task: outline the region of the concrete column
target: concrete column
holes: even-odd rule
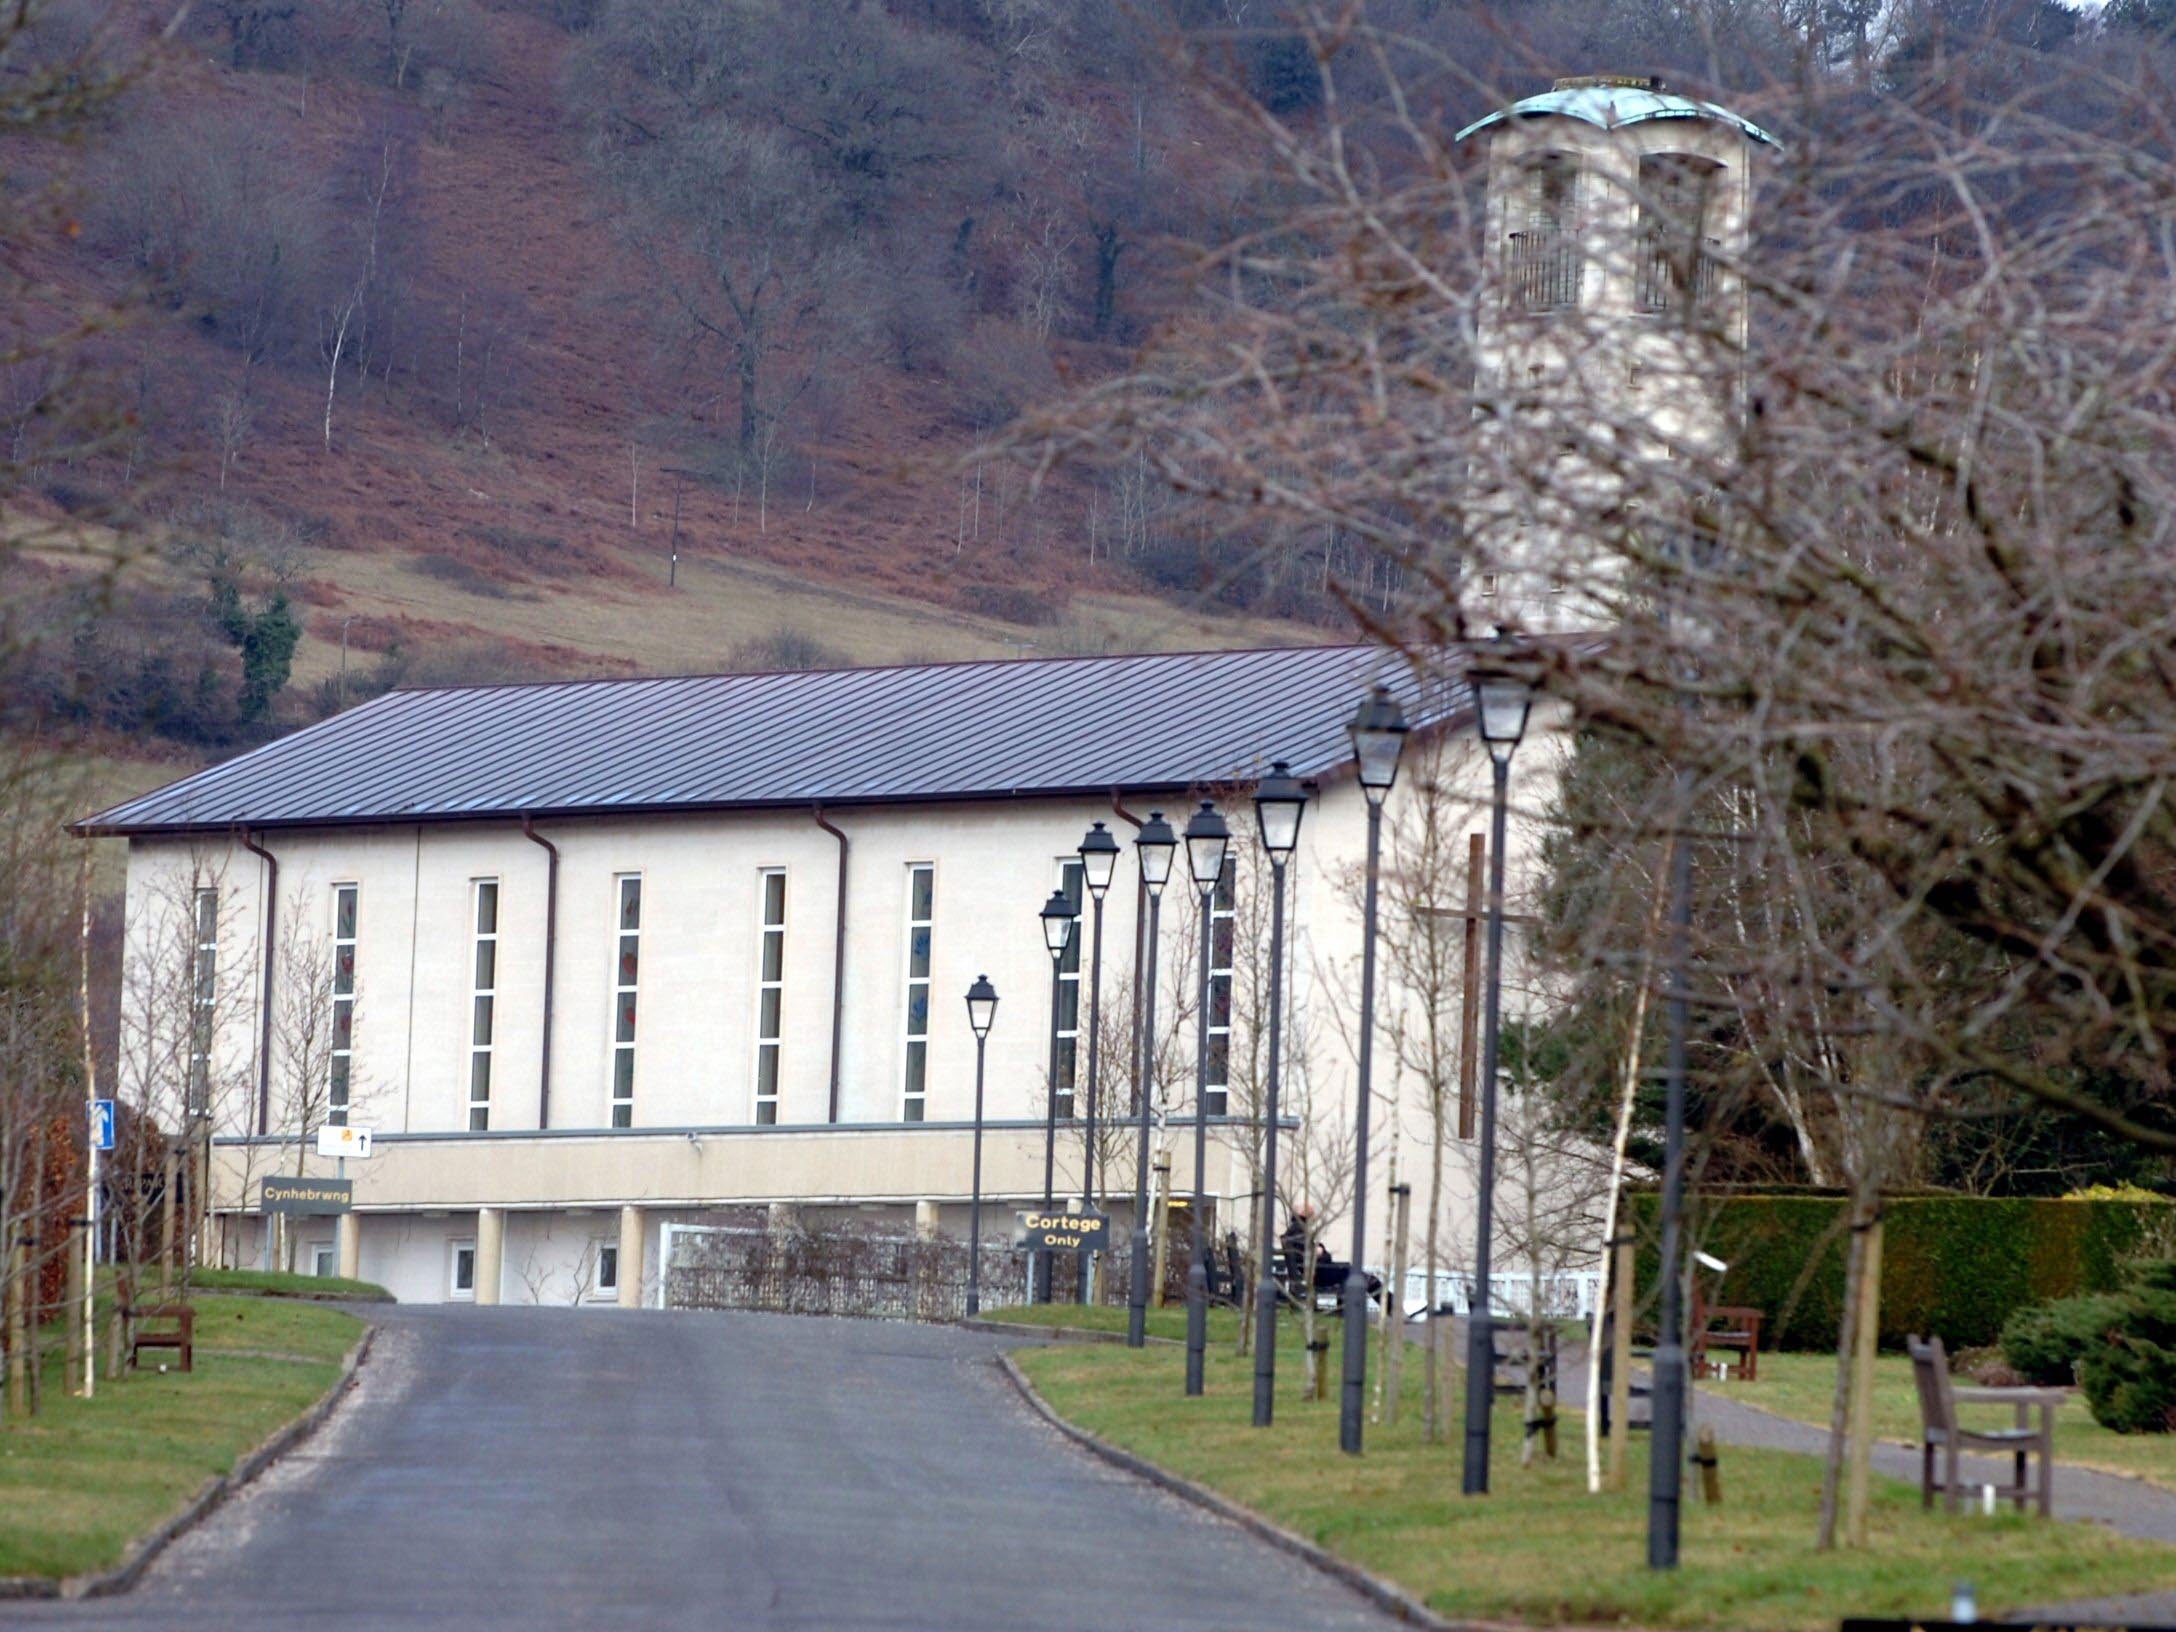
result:
[[[487,1207],[478,1209],[477,1221],[474,1301],[479,1305],[498,1305],[501,1300],[504,1216],[502,1209]]]
[[[645,1235],[642,1211],[637,1206],[627,1205],[620,1208],[617,1298],[618,1307],[635,1308],[641,1305],[644,1274]]]
[[[940,1232],[939,1219],[940,1215],[939,1202],[924,1199],[916,1202],[915,1232],[918,1237],[924,1239],[935,1239]]]
[[[360,1279],[360,1217],[351,1211],[337,1215],[336,1232],[337,1273],[343,1278]]]

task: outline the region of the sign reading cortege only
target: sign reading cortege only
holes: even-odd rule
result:
[[[1109,1236],[1109,1218],[1100,1212],[1067,1209],[1063,1210],[1029,1210],[1018,1213],[1012,1244],[1037,1250],[1106,1250]]]
[[[262,1182],[260,1205],[265,1212],[315,1215],[344,1213],[350,1211],[353,1182],[345,1179],[288,1176],[265,1178]]]

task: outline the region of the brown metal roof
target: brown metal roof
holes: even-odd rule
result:
[[[901,803],[1174,790],[1254,780],[1277,758],[1305,777],[1334,772],[1350,758],[1345,726],[1369,684],[1390,683],[1417,726],[1464,714],[1464,686],[1418,683],[1401,655],[1377,646],[1341,646],[409,690],[387,695],[84,820],[82,834],[128,834],[556,815],[597,815],[820,804]]]

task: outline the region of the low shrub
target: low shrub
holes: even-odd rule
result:
[[[1010,585],[976,584],[965,588],[962,598],[968,608],[981,615],[1028,627],[1048,627],[1060,622],[1070,598],[1064,589],[1050,590]]]
[[[2029,1306],[2015,1311],[2003,1325],[2000,1347],[2006,1364],[2034,1385],[2069,1386],[2077,1382],[2077,1365],[2089,1348],[2100,1342],[2118,1313],[2122,1298],[2113,1294],[2087,1294]]]
[[[725,665],[729,672],[749,672],[753,673],[818,670],[849,666],[845,655],[801,630],[787,628],[740,643],[729,653]]]
[[[2176,1432],[2176,1263],[2163,1261],[2140,1269],[2131,1288],[2115,1300],[2115,1314],[2098,1341],[2087,1348],[2078,1364],[2079,1377],[2096,1423],[2120,1434]]]

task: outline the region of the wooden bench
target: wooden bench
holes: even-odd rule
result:
[[[1212,1243],[1205,1264],[1208,1300],[1211,1305],[1237,1307],[1243,1303],[1245,1283],[1245,1264],[1235,1233],[1228,1233],[1221,1254]]]
[[[2053,1410],[2066,1396],[2061,1389],[1955,1387],[1941,1339],[1906,1338],[1922,1415],[1922,1507],[1931,1509],[1936,1490],[1943,1492],[1947,1510],[1957,1512],[1963,1494],[1979,1485],[1961,1478],[1959,1460],[1962,1450],[1979,1450],[2011,1454],[2014,1472],[2012,1483],[1993,1486],[1996,1497],[2012,1500],[2021,1512],[2029,1495],[2035,1496],[2038,1515],[2048,1518],[2052,1507]],[[1958,1405],[2006,1405],[2015,1408],[2015,1426],[1989,1429],[1967,1428],[1958,1421]],[[2038,1456],[2037,1483],[2028,1484],[2028,1463]],[[2040,1417],[2038,1427],[2029,1424],[2029,1415],[2037,1407]],[[1943,1464],[1938,1478],[1935,1470],[1938,1450]]]
[[[129,1337],[128,1368],[138,1369],[144,1349],[171,1349],[177,1352],[178,1369],[183,1372],[193,1372],[193,1332],[195,1313],[193,1307],[185,1304],[164,1304],[124,1311]],[[172,1322],[170,1326],[146,1330],[143,1324],[147,1321]]]
[[[1710,1357],[1709,1350],[1719,1350],[1734,1354],[1737,1375],[1748,1381],[1757,1380],[1758,1353],[1764,1311],[1751,1306],[1709,1305],[1696,1289],[1689,1332],[1689,1360],[1691,1375],[1699,1380],[1721,1375],[1721,1364]]]

